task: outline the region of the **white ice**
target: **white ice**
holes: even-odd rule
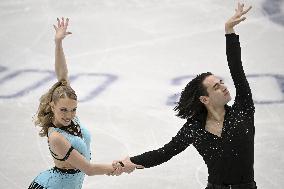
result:
[[[33,126],[32,118],[37,109],[39,97],[56,81],[53,74],[54,56],[54,33],[52,24],[56,23],[56,17],[70,17],[70,30],[73,34],[64,40],[64,48],[70,75],[75,77],[72,83],[81,101],[78,108],[78,115],[83,123],[92,133],[92,161],[98,163],[109,163],[113,160],[135,155],[161,147],[173,137],[185,121],[175,116],[173,101],[177,99],[179,93],[192,76],[202,72],[211,71],[225,80],[234,95],[234,89],[227,65],[225,51],[224,22],[232,15],[237,1],[211,0],[190,1],[186,0],[87,0],[83,1],[69,0],[56,1],[52,0],[1,0],[0,5],[0,114],[0,188],[19,189],[26,188],[37,174],[53,166],[52,160],[47,147],[46,138],[38,137],[38,130]],[[255,124],[256,128],[255,149],[255,179],[259,188],[268,189],[278,189],[284,186],[284,142],[283,138],[284,88],[284,2],[279,0],[249,0],[244,2],[254,7],[247,16],[247,20],[235,28],[241,39],[243,65],[252,89],[256,106]],[[204,188],[207,182],[207,169],[201,157],[191,145],[182,153],[173,158],[168,162],[153,168],[135,171],[132,175],[125,174],[119,177],[95,176],[86,178],[83,189],[110,188],[148,189],[153,188],[173,189]]]

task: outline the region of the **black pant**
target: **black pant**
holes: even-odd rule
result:
[[[207,187],[204,189],[257,189],[256,183],[255,182],[251,182],[251,183],[244,184],[234,185],[220,185],[208,183]]]

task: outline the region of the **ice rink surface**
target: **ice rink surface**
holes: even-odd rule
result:
[[[87,0],[83,1],[71,0],[0,0],[0,7],[0,108],[1,114],[0,124],[1,128],[0,137],[0,188],[15,189],[26,188],[37,174],[53,166],[46,139],[38,136],[38,130],[34,127],[32,118],[37,109],[39,97],[56,81],[54,73],[54,32],[52,24],[56,23],[56,17],[70,17],[70,31],[74,33],[64,40],[64,48],[69,68],[71,83],[77,92],[80,100],[77,113],[83,124],[92,132],[92,162],[110,163],[112,160],[134,155],[161,147],[173,137],[185,121],[176,117],[173,110],[174,104],[186,83],[198,73],[210,71],[223,78],[234,95],[234,89],[227,65],[225,51],[224,23],[233,13],[237,1],[211,0],[190,1],[186,0]],[[256,128],[255,149],[255,179],[260,189],[281,189],[284,185],[284,66],[284,0],[250,0],[244,2],[254,7],[247,16],[247,20],[237,27],[236,31],[240,36],[243,65],[252,89],[256,107],[255,124]],[[138,170],[130,175],[125,174],[119,177],[95,176],[86,178],[83,189],[127,189],[189,189],[204,189],[207,182],[207,169],[201,157],[192,145],[183,152],[162,165],[147,170]]]

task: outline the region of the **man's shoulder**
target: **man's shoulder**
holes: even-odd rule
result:
[[[186,120],[188,121],[183,125],[191,129],[195,129],[200,128],[202,124],[200,120],[193,118],[190,118]]]

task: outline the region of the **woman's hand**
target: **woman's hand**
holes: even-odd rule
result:
[[[58,17],[57,20],[57,26],[55,25],[53,25],[56,32],[55,37],[55,42],[60,42],[68,35],[72,34],[72,33],[67,31],[68,23],[69,23],[69,19],[67,17],[66,21],[62,16],[61,21]]]
[[[123,165],[122,167],[123,164],[122,164],[117,161],[113,161],[112,165],[113,169],[114,170],[106,175],[111,176],[119,176],[123,173],[122,169]]]
[[[236,10],[235,8],[235,13],[225,24],[225,30],[227,34],[232,33],[234,33],[234,26],[238,24],[246,19],[247,18],[242,16],[244,15],[253,7],[251,6],[247,7],[249,8],[244,9],[244,4],[238,3],[238,6]]]

